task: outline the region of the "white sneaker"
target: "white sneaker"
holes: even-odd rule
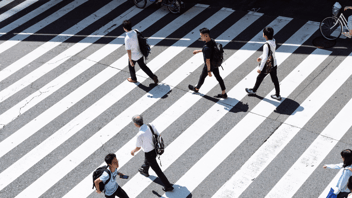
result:
[[[256,95],[256,92],[253,91],[253,89],[246,88],[245,91],[250,95]]]
[[[271,98],[281,101],[282,97],[281,99],[281,96],[277,96],[274,94],[275,95],[271,95]]]

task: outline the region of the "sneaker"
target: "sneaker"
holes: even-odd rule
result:
[[[153,79],[155,84],[159,84],[157,83],[159,82],[157,76],[154,76]]]
[[[174,188],[171,186],[166,188],[164,187],[161,189],[166,192],[171,191],[173,191]]]
[[[278,96],[274,94],[275,95],[271,95],[271,98],[281,101],[281,99],[282,99],[280,95]]]
[[[197,93],[197,92],[200,90],[196,89],[196,86],[190,85],[189,84],[188,88],[193,91]]]
[[[256,92],[253,91],[253,89],[246,88],[245,91],[250,95],[256,95]]]
[[[143,168],[141,168],[137,171],[141,172],[139,173],[145,176],[145,177],[149,177],[149,175],[146,171],[145,173]]]
[[[351,38],[351,34],[348,32],[343,32],[342,34],[346,37]]]
[[[226,99],[228,97],[227,94],[227,93],[223,94],[219,94],[214,97],[218,98],[222,98]]]
[[[136,83],[137,81],[136,80],[132,80],[132,78],[127,78],[128,81],[132,83]]]

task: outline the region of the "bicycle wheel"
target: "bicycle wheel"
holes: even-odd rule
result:
[[[168,4],[170,5],[167,6],[169,11],[174,14],[178,14],[181,13],[181,1],[179,0],[168,0]]]
[[[144,9],[147,4],[147,0],[133,0],[135,6],[142,9],[143,7]]]
[[[342,26],[337,17],[328,17],[324,19],[323,19],[320,24],[320,31],[323,37],[328,40],[335,40],[340,37],[340,36],[342,32]]]

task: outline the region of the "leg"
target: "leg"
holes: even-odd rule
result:
[[[147,155],[147,159],[151,167],[163,183],[165,188],[167,188],[172,186],[164,174],[161,170],[156,160],[156,154],[153,150],[153,152],[149,152]]]
[[[219,68],[214,68],[212,72],[216,78],[220,85],[222,92],[222,94],[224,94],[226,89],[224,82],[221,76],[220,77]]]
[[[147,155],[145,153],[145,156],[144,163],[141,167],[145,173],[148,173],[150,165],[150,164],[147,159]]]
[[[276,92],[276,96],[280,96],[280,88],[278,79],[277,74],[277,66],[273,68],[272,67],[272,71],[270,73],[271,78],[273,83],[274,83]]]
[[[340,192],[337,196],[337,198],[347,198],[349,193],[345,192]]]
[[[350,31],[349,32],[350,35],[352,35],[352,15],[348,17],[348,27]]]
[[[129,198],[125,191],[120,187],[122,186],[118,186],[118,188],[115,193],[116,196],[120,198]]]
[[[129,69],[131,78],[133,81],[137,81],[136,75],[135,72],[135,68],[130,65],[130,61],[128,61]],[[135,66],[136,62],[137,61],[133,61],[132,59],[132,61],[134,64]]]
[[[199,90],[202,85],[203,85],[204,81],[208,74],[207,69],[207,68],[208,67],[204,66],[201,74],[197,85],[196,88]]]
[[[144,61],[144,58],[143,57],[141,58],[137,61],[141,69],[152,79],[155,77],[153,76],[155,76],[152,72],[147,66]]]
[[[257,77],[255,85],[253,89],[254,92],[256,92],[263,80],[267,74],[264,73],[264,71],[261,71],[261,72]]]

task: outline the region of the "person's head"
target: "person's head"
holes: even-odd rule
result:
[[[347,187],[351,192],[352,190],[352,176],[350,177],[349,177],[347,185]]]
[[[132,120],[135,126],[139,128],[140,127],[144,124],[143,121],[143,117],[140,115],[137,115],[133,116]]]
[[[210,35],[210,30],[206,28],[202,28],[201,30],[200,28],[200,36],[202,41],[206,41],[206,42],[210,40],[211,40]]]
[[[267,40],[272,40],[273,38],[274,32],[273,28],[269,27],[265,27],[263,30],[263,37]]]
[[[109,153],[107,156],[106,154],[105,161],[110,168],[111,171],[113,171],[119,167],[118,161],[115,154],[113,153]]]
[[[127,32],[132,30],[132,26],[130,20],[124,20],[122,25],[125,32],[126,31]]]
[[[352,151],[350,149],[346,149],[342,151],[341,152],[341,156],[343,160],[344,165],[342,166],[345,167],[352,165]]]

